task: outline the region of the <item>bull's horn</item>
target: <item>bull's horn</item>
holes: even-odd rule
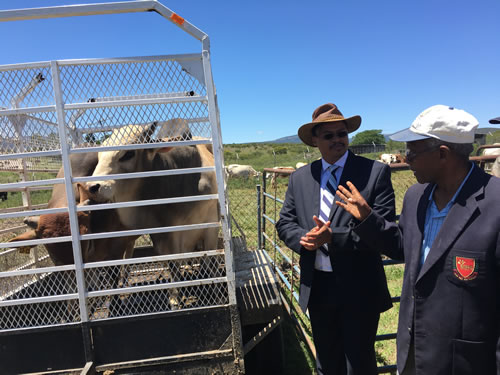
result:
[[[141,138],[145,141],[142,142],[147,143],[151,143],[152,141],[152,137],[155,131],[158,124],[157,120],[149,124],[143,133]]]
[[[15,237],[9,240],[8,242],[12,242],[28,240],[33,240],[38,238],[34,229],[30,231],[26,232]],[[20,253],[29,253],[31,248],[37,246],[35,245],[30,245],[26,246],[22,246],[18,248]]]

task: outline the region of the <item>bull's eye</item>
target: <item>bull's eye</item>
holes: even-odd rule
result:
[[[128,160],[134,157],[135,153],[136,152],[132,150],[128,150],[119,160],[121,162],[123,162]]]

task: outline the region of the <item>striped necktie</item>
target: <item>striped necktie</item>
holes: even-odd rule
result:
[[[336,172],[339,167],[338,165],[332,165],[328,167],[327,172],[328,180],[326,184],[326,190],[332,195],[324,194],[322,200],[320,207],[320,218],[323,222],[327,222],[329,218],[338,184],[336,177]]]
[[[329,219],[333,204],[336,190],[337,190],[338,184],[336,177],[336,172],[339,167],[338,165],[332,165],[328,167],[327,172],[328,180],[326,184],[326,189],[331,195],[323,193],[322,201],[320,203],[320,220],[326,223]],[[328,251],[326,243],[318,249],[323,253],[328,256]]]

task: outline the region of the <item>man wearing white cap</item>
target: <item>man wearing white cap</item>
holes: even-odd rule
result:
[[[477,120],[465,111],[437,104],[427,109],[418,116],[409,129],[394,134],[390,139],[407,142],[407,160],[419,183],[410,187],[405,196],[399,224],[389,222],[372,210],[353,184],[347,182],[347,188],[340,186],[337,193],[343,201],[336,203],[362,222],[352,230],[365,242],[393,258],[405,260],[405,271],[401,298],[397,342],[397,366],[401,375],[475,374],[500,374],[500,179],[486,173],[469,161]]]

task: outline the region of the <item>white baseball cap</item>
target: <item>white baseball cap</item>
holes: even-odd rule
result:
[[[409,128],[390,135],[391,140],[403,142],[410,142],[430,138],[435,138],[446,142],[455,143],[473,143],[475,131],[479,124],[478,120],[470,114],[462,110],[443,105],[435,105],[428,108],[419,114]]]

